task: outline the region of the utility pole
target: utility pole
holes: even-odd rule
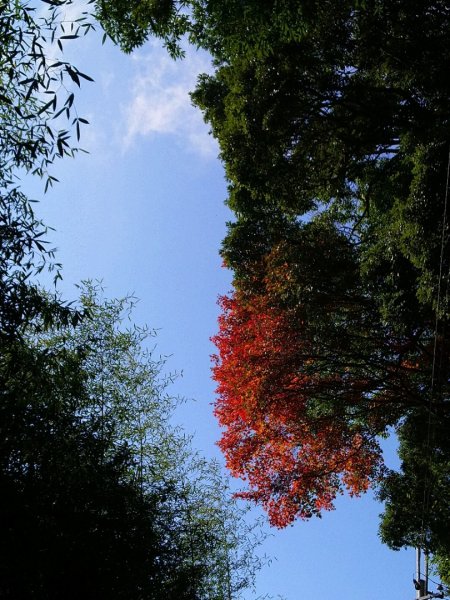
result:
[[[416,573],[415,578],[413,581],[416,592],[416,600],[430,600],[435,598],[444,599],[444,594],[442,585],[437,585],[437,592],[430,592],[428,589],[428,552],[424,551],[424,577],[422,577],[421,564],[421,550],[418,546],[416,549]]]
[[[413,580],[416,592],[416,600],[422,600],[426,594],[426,583],[424,579],[422,579],[421,566],[421,551],[420,547],[416,547],[416,570],[415,579]]]

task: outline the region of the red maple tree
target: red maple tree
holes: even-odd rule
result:
[[[224,453],[228,467],[233,475],[247,481],[249,489],[237,495],[264,505],[273,526],[284,527],[298,517],[305,519],[331,509],[336,495],[346,489],[354,496],[364,492],[376,477],[382,464],[381,455],[375,432],[351,416],[351,408],[367,400],[371,382],[353,377],[350,371],[341,366],[338,370],[315,368],[315,353],[314,342],[297,310],[271,305],[269,295],[247,295],[238,291],[220,299],[222,313],[219,318],[219,333],[212,339],[219,351],[214,357],[213,375],[218,385],[215,412],[223,431],[219,445]],[[330,398],[336,394],[336,406],[350,407],[350,412],[329,409]],[[344,404],[338,394],[345,395]]]

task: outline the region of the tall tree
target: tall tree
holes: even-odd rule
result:
[[[144,597],[182,598],[203,600],[240,598],[243,590],[251,586],[259,562],[254,552],[259,537],[245,521],[244,513],[231,498],[228,487],[217,466],[209,463],[196,454],[184,434],[170,425],[173,410],[179,401],[165,391],[172,378],[162,376],[163,360],[154,358],[148,344],[155,332],[135,326],[125,329],[124,320],[130,322],[133,298],[103,302],[99,288],[87,283],[81,290],[82,306],[90,315],[75,328],[68,327],[40,336],[37,343],[48,352],[77,357],[82,375],[82,394],[71,408],[82,422],[90,424],[101,450],[96,459],[103,465],[116,460],[117,455],[126,457],[126,469],[121,476],[143,502],[143,508],[150,504],[155,512],[140,514],[139,503],[135,509],[145,531],[153,533],[153,539],[143,539],[135,554],[120,554],[126,565],[123,575],[118,565],[113,566],[118,584],[125,578],[124,591],[128,585],[130,595],[135,588],[129,582],[134,578]],[[126,534],[128,524],[124,517],[119,523]],[[127,535],[128,544],[133,541],[134,526]],[[144,552],[145,562],[139,552]]]

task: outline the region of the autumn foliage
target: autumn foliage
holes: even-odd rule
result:
[[[238,495],[264,505],[273,526],[284,527],[298,517],[305,519],[331,509],[336,495],[346,489],[354,496],[363,492],[377,476],[381,463],[380,449],[374,435],[355,419],[343,418],[323,407],[323,398],[342,386],[351,392],[354,404],[364,401],[366,382],[351,381],[346,370],[324,372],[315,369],[313,340],[308,338],[306,327],[294,309],[282,308],[270,304],[269,295],[246,295],[238,291],[219,300],[223,312],[219,318],[219,333],[212,339],[218,348],[213,373],[218,386],[215,413],[224,431],[219,445],[225,455],[228,467],[232,474],[247,481],[249,489]]]

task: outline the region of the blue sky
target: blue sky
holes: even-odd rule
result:
[[[190,399],[177,413],[176,420],[195,436],[194,444],[206,457],[219,456],[215,443],[220,434],[211,412],[215,389],[210,377],[210,354],[214,351],[208,338],[216,332],[217,296],[227,292],[231,285],[230,273],[222,268],[218,251],[225,232],[225,222],[233,217],[223,203],[227,193],[223,168],[217,157],[218,150],[199,112],[190,105],[188,91],[194,87],[197,74],[210,68],[207,56],[190,51],[184,61],[172,62],[158,45],[150,43],[130,57],[107,43],[102,47],[98,34],[68,44],[64,55],[96,80],[84,85],[76,100],[77,113],[91,122],[83,131],[81,145],[91,153],[55,165],[54,172],[60,182],[42,198],[43,185],[36,181],[24,181],[24,188],[41,201],[36,213],[57,230],[49,235],[64,266],[61,289],[67,299],[76,299],[75,284],[84,279],[102,279],[109,297],[133,293],[140,299],[134,319],[159,330],[156,353],[168,356],[167,370],[182,372],[172,391]],[[413,598],[413,551],[390,552],[377,538],[378,515],[382,508],[369,494],[361,499],[338,498],[336,510],[319,520],[298,523],[283,531],[272,530],[263,550],[275,560],[258,574],[256,594],[270,594],[292,600],[313,596],[317,600],[347,600],[354,597],[366,600]],[[392,442],[386,445],[389,460],[395,462]],[[249,591],[246,598],[255,598]]]

